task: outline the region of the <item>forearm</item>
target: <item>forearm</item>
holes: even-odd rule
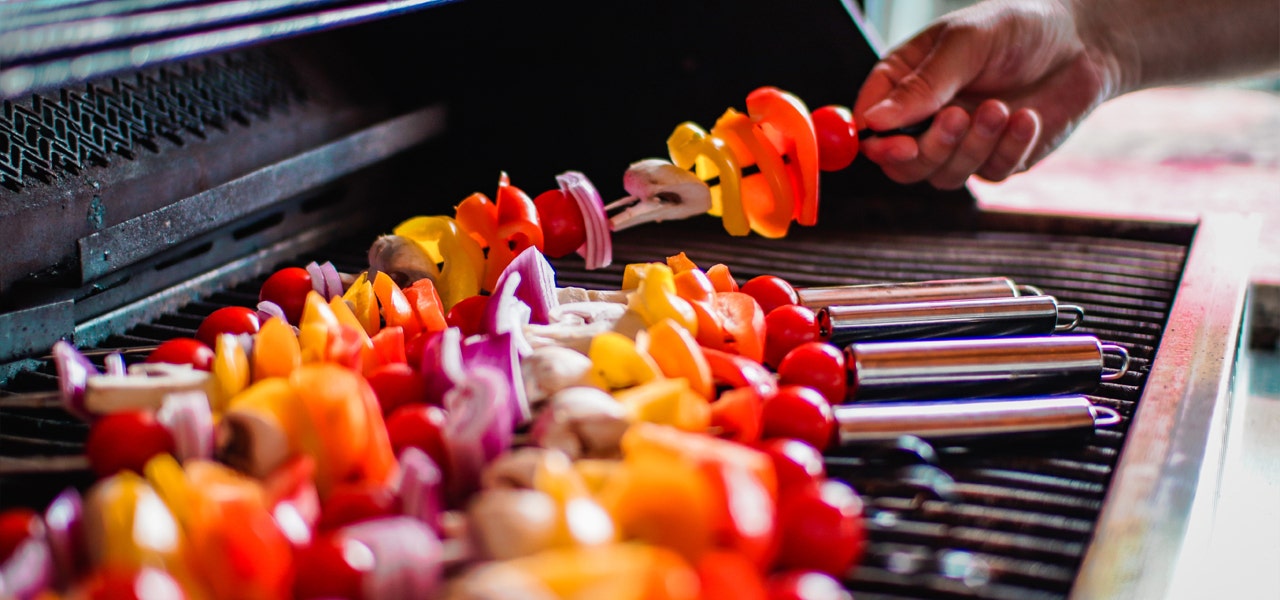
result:
[[[1074,10],[1080,34],[1086,43],[1106,54],[1104,60],[1114,61],[1117,72],[1115,95],[1147,87],[1248,75],[1280,67],[1280,2],[1269,0],[1069,0]]]

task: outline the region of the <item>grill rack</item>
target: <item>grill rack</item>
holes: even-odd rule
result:
[[[626,263],[659,260],[682,251],[702,267],[723,261],[740,280],[764,273],[782,276],[798,286],[1002,275],[1084,307],[1088,315],[1078,331],[1127,348],[1132,360],[1130,372],[1117,382],[1100,384],[1088,397],[1125,417],[1121,426],[1098,430],[1090,441],[1053,439],[998,448],[982,445],[938,447],[936,464],[903,464],[872,467],[837,450],[828,457],[828,475],[847,481],[865,498],[869,541],[868,555],[844,582],[860,598],[1062,598],[1068,596],[1091,539],[1155,351],[1158,346],[1187,253],[1185,245],[1075,235],[984,231],[919,234],[874,234],[803,230],[784,240],[730,238],[683,225],[666,226],[660,240],[644,229],[616,235],[614,267],[587,273],[576,260],[556,261],[559,284],[616,288]],[[55,389],[56,376],[48,363],[14,377],[0,397],[0,418],[6,422],[0,442],[0,503],[41,504],[66,485],[87,485],[90,479],[78,454],[87,428],[54,409],[5,409],[6,395]],[[101,347],[136,347],[192,334],[202,318],[223,305],[254,305],[261,277],[221,291],[105,341]],[[346,273],[362,270],[369,237],[354,237],[325,247],[299,260],[329,260]]]

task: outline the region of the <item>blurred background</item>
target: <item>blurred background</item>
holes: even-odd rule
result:
[[[1210,586],[1225,597],[1280,598],[1280,448],[1280,76],[1274,75],[1200,85],[1153,89],[1122,96],[1099,107],[1056,152],[1029,171],[997,184],[971,178],[970,187],[983,206],[1160,217],[1196,218],[1203,213],[1244,213],[1261,223],[1246,330],[1251,334],[1241,351],[1219,479],[1208,481],[1197,501],[1208,517],[1200,522],[1201,553],[1184,557],[1183,581],[1173,586],[1180,598],[1208,597]],[[888,48],[907,39],[939,15],[974,3],[969,0],[864,0],[865,15]]]

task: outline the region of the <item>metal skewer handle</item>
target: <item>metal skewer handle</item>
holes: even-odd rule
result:
[[[796,290],[801,304],[812,309],[836,305],[847,306],[987,298],[1009,298],[1027,295],[1042,295],[1039,290],[1031,286],[1019,286],[1006,277],[937,280],[903,283],[886,283],[800,288]]]
[[[1088,335],[1056,335],[1048,336],[854,343],[845,348],[849,377],[849,398],[860,400],[893,400],[1006,397],[1082,393],[1093,389],[1102,381],[1114,381],[1124,376],[1129,366],[1128,354],[1123,347],[1101,343],[1096,337]],[[1120,355],[1120,366],[1114,371],[1105,368],[1106,354]]]
[[[835,305],[819,308],[816,315],[822,334],[835,344],[842,345],[853,342],[883,340],[906,340],[1023,335],[1044,335],[1072,330],[1083,320],[1084,312],[1081,307],[1058,303],[1054,296],[1026,296],[867,305]]]
[[[930,402],[854,404],[835,407],[840,444],[848,444],[890,441],[905,435],[916,436],[926,440],[956,440],[999,436],[1072,432],[1090,433],[1097,427],[1113,425],[1121,421],[1120,415],[1108,407],[1094,405],[1084,395],[1049,397],[1029,397],[989,400],[934,401]]]

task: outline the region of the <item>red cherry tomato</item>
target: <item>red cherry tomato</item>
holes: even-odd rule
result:
[[[398,457],[405,448],[412,446],[420,449],[430,456],[445,477],[448,477],[449,457],[443,434],[447,414],[443,409],[437,406],[425,404],[409,404],[396,409],[386,418],[386,426],[394,454]]]
[[[748,281],[740,287],[740,291],[753,297],[760,305],[766,315],[781,306],[799,304],[799,298],[797,293],[790,283],[779,277],[771,275],[760,275]]]
[[[859,152],[859,141],[853,116],[849,109],[841,106],[830,105],[816,109],[811,114],[817,136],[819,155],[819,170],[828,172],[841,170],[851,165]]]
[[[825,467],[822,454],[810,444],[796,439],[776,438],[762,441],[756,447],[770,458],[774,466],[780,494],[789,493],[800,488],[816,485],[825,478]]]
[[[848,387],[848,372],[844,353],[832,345],[822,342],[815,341],[804,343],[794,348],[784,356],[777,369],[780,381],[784,384],[804,385],[816,389],[833,405],[844,402],[847,397]]]
[[[550,258],[559,258],[571,254],[586,242],[586,228],[584,218],[575,201],[557,189],[541,193],[533,200],[543,232],[544,244],[544,253]]]
[[[39,516],[34,510],[24,507],[16,507],[0,512],[0,564],[4,564],[20,544],[36,532],[36,528],[39,523]]]
[[[366,378],[376,394],[384,415],[389,415],[398,407],[411,404],[424,402],[427,396],[427,384],[423,375],[405,363],[390,363],[378,367],[368,374]]]
[[[132,410],[108,414],[92,424],[85,446],[85,451],[91,467],[99,477],[107,477],[125,469],[141,474],[147,461],[158,454],[174,452],[175,443],[172,434],[158,422],[150,411]]]
[[[259,301],[271,301],[282,308],[290,324],[296,325],[300,322],[307,294],[314,289],[310,274],[306,269],[299,267],[287,267],[273,273],[264,283],[259,293]]]
[[[464,338],[479,333],[481,324],[488,301],[489,296],[478,295],[469,297],[458,302],[449,310],[446,316],[446,322],[449,326],[458,328]]]
[[[779,366],[784,357],[793,349],[805,343],[820,340],[822,336],[816,315],[810,308],[797,305],[785,305],[777,308],[767,314],[765,319],[766,339],[765,343],[764,362],[768,365],[775,367]]]
[[[364,599],[363,586],[364,574],[374,567],[372,551],[360,542],[345,538],[338,534],[321,534],[314,537],[310,544],[300,549],[295,555],[296,576],[294,586],[294,597],[299,599],[328,598],[342,598],[352,600]]]
[[[779,551],[777,555],[777,566],[784,569],[788,568],[819,571],[835,577],[842,577],[861,558],[866,544],[865,527],[862,514],[864,505],[855,491],[846,484],[836,480],[826,480],[819,486],[799,489],[796,493],[783,496],[779,502]]]
[[[213,350],[207,345],[193,338],[183,338],[170,339],[162,343],[147,356],[145,363],[165,363],[183,365],[190,365],[199,370],[208,371],[215,356]]]
[[[391,488],[380,483],[360,482],[358,483],[341,483],[333,488],[323,502],[317,528],[322,531],[329,531],[354,523],[392,515],[396,508],[396,495]]]
[[[231,306],[217,309],[203,320],[196,333],[196,339],[211,348],[215,347],[217,336],[224,333],[237,334],[245,333],[253,334],[258,332],[260,323],[256,310],[238,306]]]
[[[766,439],[779,438],[794,438],[805,442],[822,452],[827,448],[833,435],[835,422],[831,407],[822,395],[815,390],[804,386],[779,386],[776,393],[765,399],[762,412],[763,428],[762,437]]]
[[[173,577],[166,572],[157,568],[145,567],[130,569],[117,566],[104,566],[93,572],[75,587],[68,597],[80,600],[182,600],[186,597],[181,587]]]
[[[852,600],[852,595],[842,587],[839,581],[824,573],[813,571],[787,571],[771,576],[767,583],[768,600]]]

